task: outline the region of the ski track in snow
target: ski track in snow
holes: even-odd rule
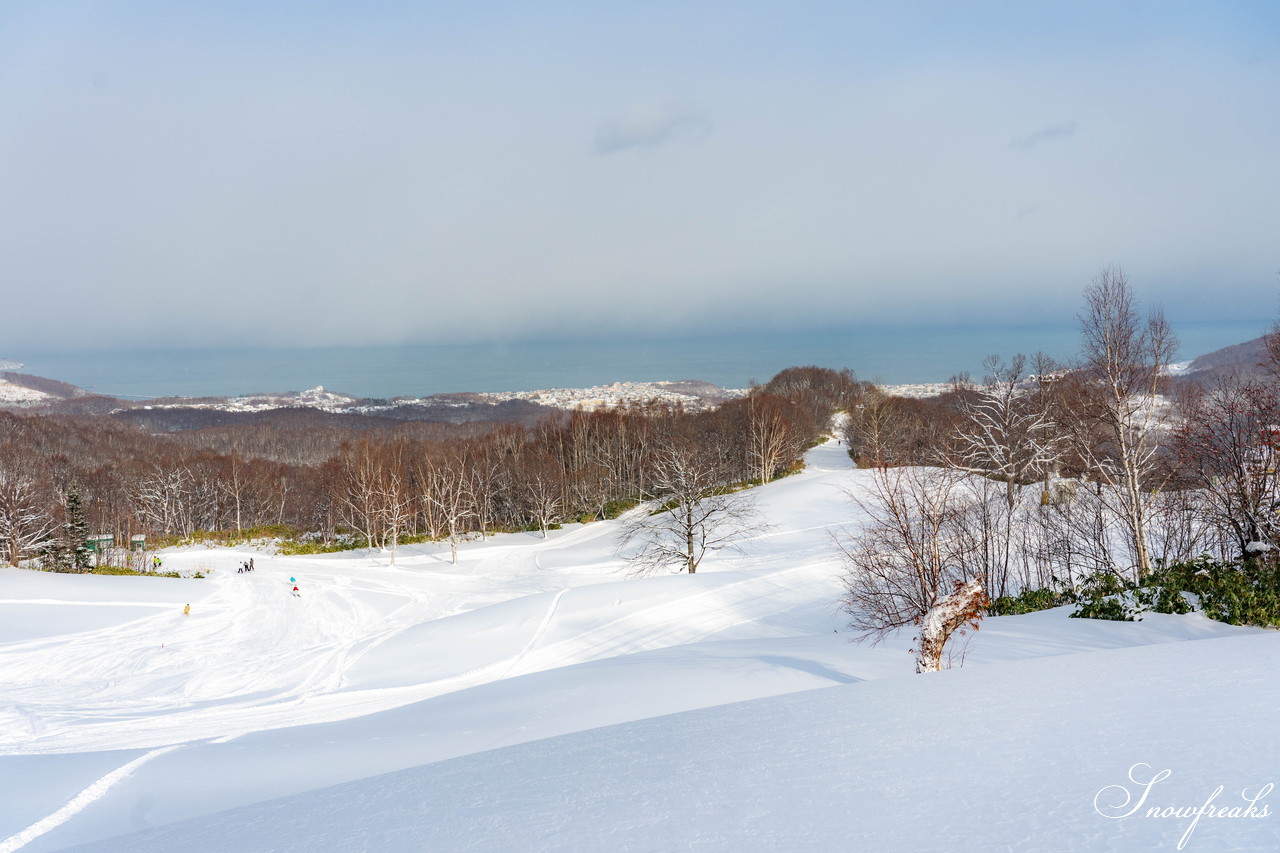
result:
[[[514,669],[542,639],[550,625],[561,600],[569,590],[565,589],[557,593],[553,599],[544,618],[521,652],[513,658],[510,665],[504,673],[504,677],[511,674]]]
[[[72,818],[91,804],[105,795],[114,786],[130,775],[140,767],[153,759],[179,748],[179,744],[152,750],[95,781],[58,810],[24,829],[0,842],[0,853],[12,853]]]

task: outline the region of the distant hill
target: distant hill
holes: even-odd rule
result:
[[[32,375],[7,371],[0,373],[0,379],[10,384],[40,392],[51,397],[61,399],[68,399],[86,395],[85,391],[69,383]]]
[[[1200,356],[1192,361],[1182,375],[1184,379],[1198,383],[1212,385],[1231,375],[1238,375],[1245,378],[1260,377],[1264,371],[1261,365],[1266,359],[1265,337],[1260,337],[1246,342],[1229,346]]]
[[[67,383],[10,371],[0,371],[0,408],[29,409],[63,402],[85,396],[85,391]]]

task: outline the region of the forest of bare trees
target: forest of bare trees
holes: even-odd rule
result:
[[[155,544],[214,532],[284,536],[323,547],[358,543],[392,552],[407,539],[449,541],[454,553],[465,538],[512,530],[546,531],[562,523],[612,517],[641,500],[665,496],[672,487],[671,459],[693,453],[704,467],[698,486],[707,497],[734,484],[769,480],[786,473],[829,426],[832,413],[861,398],[862,386],[850,373],[813,367],[789,369],[744,397],[709,411],[690,412],[658,402],[608,410],[556,413],[530,425],[358,421],[351,429],[338,417],[299,412],[297,419],[155,433],[104,416],[0,414],[0,554],[11,564],[49,559],[52,545],[66,539],[72,522],[124,544],[138,534]],[[83,519],[69,518],[68,495],[78,493]]]

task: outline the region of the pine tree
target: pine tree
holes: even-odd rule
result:
[[[70,571],[86,572],[91,570],[93,562],[91,550],[88,545],[88,527],[78,487],[73,484],[69,489],[65,504],[66,519],[64,526],[64,547]]]

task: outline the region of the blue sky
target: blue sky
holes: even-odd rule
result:
[[[1280,215],[1280,4],[1266,3],[904,3],[506,4],[288,4],[54,3],[0,5],[0,267],[9,348],[143,332],[137,343],[211,345],[245,343],[312,344],[650,335],[868,324],[1068,323],[1084,286],[1103,264],[1123,264],[1141,299],[1162,303],[1172,319],[1237,319],[1275,315]]]

